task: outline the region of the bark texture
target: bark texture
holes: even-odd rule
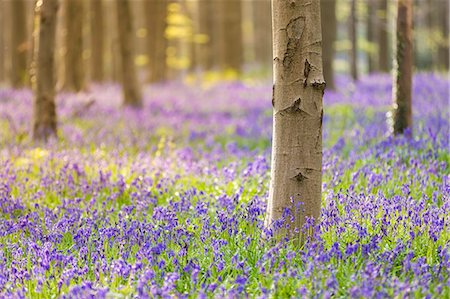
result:
[[[377,29],[378,27],[378,53],[379,67],[380,71],[385,72],[390,72],[391,67],[390,66],[389,52],[388,23],[387,19],[388,9],[388,0],[378,0],[379,6],[377,14],[378,24]]]
[[[255,59],[256,63],[265,68],[267,68],[270,66],[272,58],[272,35],[268,34],[271,29],[271,7],[270,0],[260,0],[253,2],[253,9],[254,27],[255,41],[254,45],[255,51]]]
[[[17,88],[27,85],[27,56],[28,46],[27,31],[26,8],[26,4],[24,0],[15,0],[11,2],[12,17],[11,36],[12,47],[11,54],[12,52],[11,63],[11,80],[12,86]]]
[[[243,47],[241,23],[242,21],[242,9],[240,0],[228,0],[226,1],[220,1],[221,9],[219,21],[221,22],[221,34],[223,38],[222,43],[222,68],[227,69],[232,69],[240,73],[243,62],[244,52]]]
[[[164,0],[156,0],[152,1],[144,1],[145,7],[147,33],[147,43],[149,62],[149,74],[147,81],[151,83],[160,82],[166,80],[167,75],[166,66],[166,53],[167,41],[165,37],[167,6]]]
[[[83,0],[66,0],[65,4],[66,6],[66,13],[65,17],[66,23],[65,48],[66,49],[65,58],[65,75],[63,88],[69,91],[80,92],[84,87],[84,77],[83,52],[83,40],[82,36],[83,22]]]
[[[57,122],[55,104],[55,89],[54,66],[54,56],[58,0],[41,0],[36,2],[35,15],[36,13],[36,24],[34,36],[35,40],[34,54],[32,70],[32,83],[34,94],[32,129],[32,136],[34,140],[41,141],[45,141],[52,136],[56,136],[57,132]]]
[[[324,76],[327,87],[330,91],[335,89],[334,80],[334,71],[333,64],[335,51],[334,50],[334,45],[336,37],[337,32],[336,31],[337,26],[336,13],[336,1],[325,0],[321,0],[321,14],[322,26],[323,48],[323,68]]]
[[[140,87],[138,83],[136,69],[134,62],[134,45],[132,19],[128,0],[119,0],[116,2],[117,6],[117,21],[119,37],[119,41],[121,68],[121,77],[123,93],[123,105],[127,106],[138,107],[142,106],[142,97]]]
[[[407,128],[412,129],[412,105],[411,101],[412,91],[412,65],[413,61],[412,50],[412,0],[397,0],[397,17],[396,40],[394,67],[394,83],[393,94],[394,102],[393,121],[394,119],[393,128],[394,134],[403,134]]]
[[[351,76],[354,80],[358,80],[358,75],[357,62],[358,58],[357,27],[356,4],[356,0],[351,0],[350,5],[351,5],[350,12],[349,35],[351,43],[350,56],[350,70]]]
[[[103,4],[103,0],[95,0],[90,2],[90,7],[91,13],[90,17],[91,30],[90,34],[91,40],[91,77],[94,82],[102,82],[104,79],[104,35]]]
[[[303,227],[306,217],[311,217],[317,220],[320,215],[321,199],[322,164],[322,122],[323,112],[322,99],[325,87],[322,70],[322,47],[320,5],[320,0],[273,0],[273,21],[274,53],[273,68],[274,72],[273,111],[274,126],[273,133],[271,183],[267,211],[266,226],[283,217],[284,210],[290,210],[294,216],[293,222],[290,222],[287,232],[296,238],[300,236],[299,230]]]

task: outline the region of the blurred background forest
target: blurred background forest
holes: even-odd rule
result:
[[[270,78],[272,69],[271,13],[270,0],[237,0],[219,1],[197,0],[129,0],[131,34],[128,45],[133,56],[140,84],[153,83],[171,80],[182,80],[193,83],[201,79],[211,82],[230,79]],[[64,0],[59,2],[57,21],[55,61],[57,90],[80,91],[86,88],[90,82],[103,82],[120,81],[120,46],[117,22],[119,17],[115,0]],[[395,27],[395,0],[322,0],[323,61],[327,87],[334,89],[333,74],[350,74],[355,80],[362,74],[377,72],[389,72],[392,65],[393,31]],[[29,87],[29,70],[32,58],[33,40],[33,15],[35,0],[0,0],[0,84],[4,86]],[[447,71],[449,67],[449,2],[445,0],[414,0],[413,32],[414,38],[414,70],[419,71]]]

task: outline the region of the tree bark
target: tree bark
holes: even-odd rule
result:
[[[198,22],[199,32],[204,38],[204,42],[197,44],[197,60],[200,67],[203,71],[207,71],[212,69],[214,65],[213,46],[213,30],[214,26],[213,17],[213,5],[211,1],[202,1],[198,4],[199,14],[199,18]]]
[[[152,1],[145,1],[145,8],[147,32],[148,32],[147,38],[147,42],[149,62],[149,75],[147,78],[147,82],[153,83],[165,81],[167,77],[166,66],[166,53],[167,41],[165,37],[167,6],[164,0],[156,0]]]
[[[94,82],[102,82],[104,79],[104,34],[103,30],[104,26],[103,13],[103,0],[94,0],[90,2],[91,7],[91,33],[91,65],[91,77]]]
[[[411,102],[412,90],[412,65],[413,61],[412,50],[412,4],[411,0],[397,0],[397,17],[396,42],[394,68],[394,86],[393,90],[394,106],[393,116],[394,118],[393,128],[394,134],[403,134],[406,129],[412,129],[412,106]]]
[[[372,73],[377,69],[376,66],[374,54],[373,50],[374,40],[374,15],[376,11],[375,6],[375,0],[368,0],[367,3],[367,22],[366,31],[367,39],[369,46],[368,52],[367,53],[368,69],[368,73]]]
[[[320,0],[273,0],[273,16],[274,56],[273,64],[274,76],[274,86],[272,103],[274,108],[273,114],[274,124],[273,136],[271,181],[267,211],[266,225],[270,225],[275,221],[281,219],[285,210],[290,210],[294,217],[292,222],[287,221],[289,225],[284,231],[295,238],[302,236],[300,231],[307,218],[311,217],[318,221],[320,215],[322,175],[322,122],[323,112],[322,99],[325,87],[322,70],[322,47],[320,5]]]
[[[83,0],[66,0],[65,4],[66,6],[66,14],[65,18],[66,22],[65,49],[66,47],[65,60],[65,75],[63,88],[69,91],[80,92],[84,87],[84,76],[83,53],[83,41],[82,37],[83,15]]]
[[[6,77],[5,72],[5,39],[5,28],[6,28],[5,24],[6,24],[4,15],[5,7],[4,1],[0,1],[0,84],[4,82]]]
[[[336,13],[336,1],[325,0],[321,0],[321,11],[323,46],[323,68],[324,76],[327,87],[330,91],[335,89],[334,80],[334,70],[333,66],[334,58],[334,45],[336,37],[337,32],[336,31],[337,26]]]
[[[440,65],[438,67],[443,70],[448,71],[450,67],[450,63],[449,36],[449,0],[442,0],[439,11],[439,27],[441,28],[445,41],[440,43],[438,50],[438,60]]]
[[[242,17],[242,9],[240,0],[229,0],[225,1],[221,1],[221,17],[222,24],[221,24],[223,40],[222,65],[222,69],[232,69],[240,73],[243,62],[243,46],[241,25]]]
[[[12,55],[11,60],[11,82],[13,87],[18,88],[26,86],[28,81],[27,78],[27,58],[28,42],[27,35],[26,4],[24,0],[15,0],[11,2],[12,16],[11,37],[12,47],[11,51]]]
[[[268,68],[270,66],[272,58],[272,36],[266,33],[271,31],[271,7],[270,0],[260,0],[253,2],[253,9],[254,27],[255,41],[254,45],[255,55],[255,59],[256,63],[260,66],[264,68]]]
[[[380,71],[385,72],[390,72],[391,67],[390,62],[389,55],[389,51],[388,26],[387,16],[388,12],[388,0],[378,0],[379,6],[377,14],[378,24],[377,29],[378,27],[378,53],[379,67]]]
[[[34,36],[35,38],[34,56],[32,66],[32,82],[34,94],[32,129],[32,136],[35,141],[46,141],[49,137],[57,135],[57,121],[55,105],[55,89],[54,66],[54,57],[55,41],[58,0],[42,0],[36,2],[35,14],[36,24]]]
[[[356,7],[356,0],[351,0],[350,17],[349,30],[349,34],[351,43],[350,56],[350,70],[351,76],[354,81],[358,80],[358,68],[357,70],[358,56],[357,24]]]
[[[118,26],[121,69],[121,74],[123,94],[123,105],[127,106],[138,107],[142,106],[142,97],[140,87],[138,83],[135,65],[134,62],[134,54],[133,31],[132,19],[128,0],[119,0],[115,3],[117,4],[117,22]]]

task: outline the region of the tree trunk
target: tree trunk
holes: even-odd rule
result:
[[[368,65],[368,73],[372,73],[376,70],[376,66],[373,48],[375,42],[374,41],[374,15],[376,11],[375,6],[375,0],[368,0],[367,3],[367,25],[366,29],[367,39],[369,46],[367,53]]]
[[[90,2],[91,7],[91,33],[91,71],[91,77],[94,82],[102,82],[104,79],[104,35],[103,28],[104,28],[102,0],[94,0]]]
[[[140,87],[138,83],[134,60],[133,28],[132,23],[132,19],[128,0],[117,0],[117,22],[118,26],[121,69],[121,74],[123,94],[123,104],[126,106],[138,107],[142,106],[142,97]]]
[[[164,0],[155,0],[153,1],[145,1],[146,24],[148,33],[147,38],[147,42],[149,62],[149,75],[147,80],[151,83],[160,82],[166,80],[166,53],[167,41],[165,37],[167,6]]]
[[[199,66],[203,71],[207,71],[212,69],[214,65],[214,60],[212,44],[213,44],[213,30],[214,26],[213,17],[213,6],[212,2],[208,1],[202,1],[198,4],[199,14],[199,18],[198,22],[199,32],[202,37],[202,42],[197,43],[197,59]]]
[[[394,134],[403,134],[406,129],[412,129],[412,106],[411,102],[412,90],[412,63],[413,59],[412,54],[412,4],[411,0],[398,0],[397,5],[397,17],[396,42],[394,68],[394,86],[393,91],[394,105],[393,118],[394,122],[393,126]]]
[[[34,56],[32,71],[32,79],[34,95],[33,109],[32,136],[34,140],[39,140],[46,141],[49,137],[57,135],[57,122],[55,104],[55,93],[54,60],[55,38],[58,4],[58,0],[42,0],[36,2],[36,6],[35,10],[36,16],[36,26],[34,35],[35,39]]]
[[[80,92],[84,87],[84,78],[83,55],[82,27],[83,25],[83,0],[66,0],[66,15],[65,17],[66,23],[65,48],[66,46],[65,61],[65,75],[63,88],[69,91]]]
[[[331,90],[335,90],[334,79],[334,70],[333,66],[334,58],[334,45],[336,37],[337,32],[336,31],[337,26],[336,13],[336,1],[325,0],[321,0],[321,12],[323,44],[323,71],[327,89]]]
[[[272,161],[271,180],[267,213],[266,224],[268,225],[281,218],[286,210],[290,210],[293,216],[293,222],[287,221],[289,226],[285,227],[287,233],[296,238],[301,236],[301,230],[307,218],[311,217],[316,220],[320,217],[322,173],[322,122],[323,112],[322,99],[325,87],[322,70],[322,44],[321,31],[320,0],[273,0],[273,12],[274,58],[273,62],[274,76],[274,86],[272,103],[274,107],[273,115],[274,123],[272,151]]]
[[[6,78],[5,71],[5,32],[6,24],[4,15],[5,7],[4,1],[0,1],[0,86],[5,80],[5,76]]]
[[[357,26],[356,5],[356,1],[358,0],[351,0],[350,17],[349,30],[349,34],[351,43],[350,56],[350,70],[351,76],[355,81],[358,80],[358,72],[357,67],[358,59]]]
[[[260,0],[253,2],[254,33],[255,37],[254,49],[255,51],[255,59],[257,64],[265,69],[265,68],[269,68],[272,58],[272,36],[266,33],[271,31],[271,5],[270,0]]]
[[[378,25],[378,53],[379,67],[380,71],[385,72],[390,72],[391,66],[390,67],[389,50],[388,42],[389,44],[388,33],[388,21],[387,17],[388,11],[388,0],[378,0],[379,8],[377,13]]]
[[[12,30],[11,35],[12,48],[11,51],[12,55],[11,60],[11,82],[13,87],[19,88],[27,85],[27,59],[28,41],[27,37],[26,4],[24,0],[15,0],[11,2],[12,16],[13,25],[9,28]]]
[[[231,69],[240,73],[243,62],[243,46],[241,25],[242,15],[241,0],[229,0],[220,2],[221,6],[222,24],[221,24],[223,40],[223,48],[222,67],[225,69]]]
[[[445,41],[441,42],[438,49],[438,60],[440,65],[438,65],[439,68],[448,71],[450,66],[450,62],[449,39],[449,0],[442,0],[439,11],[439,26],[442,31]]]

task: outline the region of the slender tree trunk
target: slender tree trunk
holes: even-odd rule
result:
[[[376,70],[376,66],[374,54],[373,50],[374,40],[374,15],[376,11],[375,2],[375,0],[368,0],[367,3],[367,25],[366,30],[367,36],[367,40],[370,46],[367,53],[368,65],[368,73],[372,73]]]
[[[147,33],[145,43],[146,41],[146,47],[147,51],[146,52],[149,60],[148,67],[148,72],[147,81],[151,83],[154,79],[155,65],[157,63],[155,54],[157,45],[156,34],[158,19],[158,1],[144,1],[144,11],[146,26],[146,31]]]
[[[351,0],[350,19],[349,28],[349,32],[351,44],[350,57],[350,70],[351,76],[354,80],[358,80],[358,72],[357,67],[358,59],[357,26],[356,5],[356,1],[358,0]]]
[[[439,67],[447,71],[449,70],[450,64],[449,35],[449,0],[442,0],[439,11],[439,26],[442,31],[445,41],[441,43],[438,49],[438,55]]]
[[[11,71],[11,82],[13,87],[22,87],[27,85],[27,54],[28,46],[26,12],[26,4],[24,0],[15,0],[11,2],[12,16],[11,37],[12,47],[11,51],[12,55],[11,64],[12,64]]]
[[[224,48],[222,62],[223,69],[232,69],[240,73],[243,62],[243,57],[244,53],[243,46],[241,25],[242,19],[242,13],[241,0],[229,0],[225,1],[221,1],[222,7],[221,11],[223,23],[221,27],[222,27],[223,44]]]
[[[142,106],[142,97],[140,87],[138,83],[134,60],[133,28],[132,23],[132,19],[128,0],[117,0],[117,22],[118,26],[121,67],[122,85],[124,98],[122,103],[126,106],[138,107]]]
[[[325,0],[321,0],[321,12],[323,44],[323,68],[324,76],[327,87],[330,91],[335,89],[334,80],[334,70],[333,66],[334,58],[334,45],[336,37],[337,32],[336,31],[337,26],[336,13],[336,1]]]
[[[286,210],[290,210],[294,217],[292,222],[288,223],[287,231],[295,237],[301,236],[298,231],[302,229],[307,217],[311,217],[316,220],[320,217],[322,174],[322,122],[323,112],[322,99],[325,87],[322,70],[322,47],[320,5],[320,0],[273,0],[273,20],[274,54],[273,66],[274,72],[274,86],[272,103],[274,107],[273,115],[274,123],[272,151],[272,161],[271,180],[267,213],[266,224],[270,224],[281,218]]]
[[[197,43],[197,60],[201,69],[204,71],[207,71],[212,69],[214,65],[214,60],[212,44],[213,44],[213,30],[214,26],[213,17],[213,5],[211,1],[202,1],[198,4],[199,14],[198,24],[199,28],[199,32],[202,37],[202,42]]]
[[[393,129],[395,134],[403,134],[406,129],[412,129],[412,106],[411,102],[412,90],[412,64],[413,60],[412,51],[412,0],[397,0],[397,17],[396,42],[394,68],[394,86],[393,90],[394,104],[394,109],[393,113],[394,119]]]
[[[154,17],[154,21],[148,22],[147,27],[152,26],[151,31],[147,38],[150,46],[148,54],[150,61],[150,74],[147,80],[152,83],[165,81],[167,78],[166,55],[167,41],[165,37],[167,10],[167,4],[165,0],[146,1],[146,11]],[[154,10],[154,12],[150,12],[150,10]]]
[[[257,64],[264,68],[268,68],[270,66],[272,58],[272,39],[270,34],[266,34],[271,31],[271,5],[270,0],[259,0],[253,2],[253,9],[254,27],[255,41],[254,45],[255,55],[255,59]]]
[[[389,45],[388,32],[388,22],[387,18],[388,10],[388,0],[378,0],[379,8],[377,14],[378,19],[379,23],[377,24],[378,32],[378,43],[379,67],[380,71],[385,72],[390,72],[391,67],[390,65],[389,52],[389,48],[388,43]]]
[[[33,139],[46,141],[50,136],[56,136],[57,132],[57,121],[55,105],[54,51],[55,45],[56,24],[58,5],[58,0],[41,0],[36,2],[36,6],[35,10],[36,16],[34,59],[32,69],[32,80],[34,93],[32,131]]]
[[[0,86],[5,80],[5,41],[5,27],[6,29],[5,23],[6,25],[4,14],[5,8],[4,1],[0,1]]]
[[[103,13],[103,0],[93,0],[90,2],[91,16],[91,36],[91,74],[93,82],[102,82],[104,79],[104,34],[103,30],[104,26]]]
[[[83,51],[82,26],[83,26],[83,0],[66,0],[66,14],[65,18],[67,31],[65,37],[66,48],[65,61],[65,75],[63,87],[66,90],[78,92],[84,88],[84,82]]]

